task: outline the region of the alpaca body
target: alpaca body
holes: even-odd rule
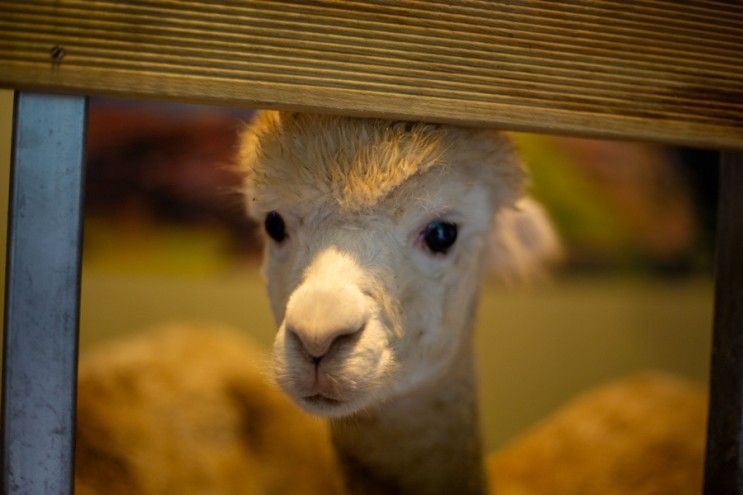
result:
[[[81,495],[231,494],[252,495],[288,493],[302,495],[345,494],[325,423],[303,413],[286,398],[266,376],[267,356],[237,332],[213,325],[171,324],[102,347],[80,358],[78,387],[75,492]]]
[[[696,495],[702,492],[703,464],[706,434],[707,394],[701,385],[658,372],[646,372],[595,388],[580,395],[507,445],[489,459],[488,469],[492,492],[496,495],[532,495],[543,494],[566,495]]]

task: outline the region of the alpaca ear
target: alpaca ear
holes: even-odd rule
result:
[[[501,209],[494,217],[489,251],[490,265],[496,276],[508,285],[531,282],[544,277],[548,266],[561,260],[563,256],[563,249],[558,236],[544,208],[532,198],[525,197],[518,201],[513,207]]]

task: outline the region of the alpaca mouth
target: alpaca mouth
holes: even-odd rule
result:
[[[313,394],[315,395],[306,396],[302,398],[309,403],[314,405],[333,406],[340,405],[342,401],[328,397],[324,395],[320,394]]]

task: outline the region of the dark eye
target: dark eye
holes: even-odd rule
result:
[[[423,240],[430,251],[434,253],[445,254],[455,242],[457,238],[457,225],[453,223],[438,220],[430,223],[426,226],[423,232]]]
[[[285,222],[279,213],[275,211],[271,211],[266,216],[264,222],[264,226],[267,233],[274,241],[281,243],[287,236]]]

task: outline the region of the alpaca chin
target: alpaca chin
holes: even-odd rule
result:
[[[277,374],[278,381],[283,390],[288,394],[299,407],[314,415],[330,418],[338,418],[350,416],[368,407],[370,403],[374,402],[376,387],[372,386],[364,387],[359,379],[355,384],[355,390],[351,391],[345,390],[340,386],[328,387],[319,386],[317,382],[310,382],[306,380],[295,380],[287,379],[285,374]]]
[[[366,364],[368,371],[364,371],[364,365],[352,356],[347,359],[335,359],[323,364],[316,369],[310,363],[298,366],[296,360],[289,363],[274,363],[275,375],[280,386],[293,400],[301,408],[314,415],[332,418],[351,416],[375,403],[379,402],[380,385],[386,378],[382,368],[375,368],[370,364]]]
[[[299,406],[306,411],[315,415],[330,418],[340,418],[350,416],[356,413],[364,408],[368,401],[359,400],[343,401],[327,398],[317,393],[316,395],[303,397],[296,401]]]

